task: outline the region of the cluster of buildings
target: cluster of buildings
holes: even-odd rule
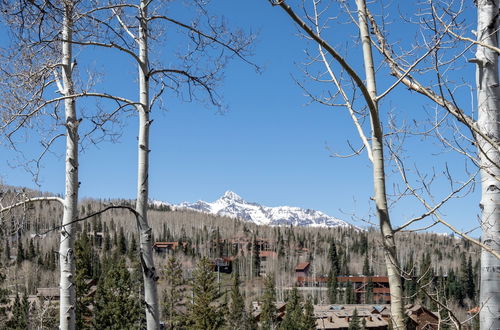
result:
[[[354,317],[357,317],[360,325],[369,330],[386,330],[390,329],[391,317],[390,305],[384,304],[379,305],[361,304],[351,304],[347,305],[314,305],[314,314],[316,321],[316,329],[327,330],[347,330]],[[439,328],[439,319],[437,315],[420,305],[408,305],[406,308],[406,313],[408,317],[407,330],[433,330]],[[286,307],[286,303],[281,303],[276,306],[278,311],[278,321],[284,318]],[[253,314],[258,322],[261,312],[259,303],[255,303]]]
[[[366,302],[368,299],[368,295],[371,295],[370,300],[378,304],[389,304],[391,300],[388,276],[337,276],[337,282],[340,287],[346,287],[349,283],[353,290],[356,302]],[[295,267],[296,285],[299,287],[327,287],[328,285],[329,278],[325,276],[315,276],[310,272],[311,262],[301,262]]]

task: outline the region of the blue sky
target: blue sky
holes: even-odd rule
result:
[[[360,141],[344,108],[329,108],[310,102],[294,80],[307,81],[301,70],[307,41],[297,36],[297,29],[281,9],[271,7],[268,1],[239,1],[214,1],[213,11],[227,17],[229,22],[258,34],[251,60],[263,68],[259,74],[249,65],[237,60],[231,61],[225,72],[225,78],[218,90],[228,108],[223,114],[198,102],[187,103],[179,101],[173,93],[165,95],[164,101],[169,110],[153,112],[154,122],[151,129],[151,152],[150,197],[174,203],[199,200],[214,201],[227,190],[234,191],[246,199],[270,206],[289,205],[320,210],[326,213],[350,221],[352,214],[367,219],[373,211],[369,198],[372,193],[371,168],[365,154],[347,159],[331,157],[331,150],[348,153],[348,140],[358,147]],[[136,148],[137,124],[135,115],[125,119],[123,134],[119,142],[89,146],[80,157],[80,197],[134,198],[136,183]],[[441,175],[446,162],[462,177],[463,159],[450,152],[440,153],[435,141],[411,136],[406,147],[409,162],[428,174],[434,168],[438,177],[435,186],[436,197],[447,195],[448,185]],[[101,87],[135,99],[135,67],[117,53],[93,50],[78,53],[80,63],[91,63],[98,68],[105,68],[106,74]],[[389,110],[397,113],[399,121],[423,120],[423,113],[432,107],[427,101],[400,88],[382,106],[384,121]],[[56,193],[64,193],[63,142],[55,146],[55,154],[45,158],[40,189]],[[460,228],[470,228],[476,223],[479,195],[477,188],[469,197],[452,203],[443,210],[448,219]],[[24,170],[7,166],[16,155],[2,147],[0,167],[1,177],[7,184],[34,187],[31,177]],[[422,207],[410,200],[404,200],[393,210],[393,221],[397,224],[422,211]],[[355,39],[348,25],[331,23],[333,43],[342,47]],[[404,25],[395,25],[391,37],[410,43],[404,37],[410,35]],[[33,135],[19,148],[33,155],[39,146]],[[348,57],[355,68],[362,69],[358,48],[351,48]],[[379,86],[389,86],[393,80],[386,75],[379,74]],[[473,67],[469,67],[461,73],[472,84],[474,80]],[[168,61],[169,54],[160,49],[154,56]],[[389,170],[389,191],[398,177]],[[80,102],[79,107],[93,108],[91,102]],[[410,6],[393,9],[411,11]],[[322,88],[310,85],[315,92]],[[446,231],[441,226],[435,231]],[[467,18],[474,19],[473,12]]]

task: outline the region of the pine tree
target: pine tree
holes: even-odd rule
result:
[[[110,251],[112,246],[111,245],[111,239],[109,233],[105,232],[107,233],[104,233],[104,239],[103,248],[105,252],[108,251]]]
[[[16,261],[19,266],[25,259],[25,255],[23,245],[21,240],[19,238],[18,242],[17,255]]]
[[[366,304],[370,304],[373,303],[373,294],[374,284],[371,277],[370,277],[367,284],[366,289],[365,298],[365,302]]]
[[[0,261],[0,324],[4,324],[7,318],[7,310],[6,306],[5,306],[8,301],[8,295],[9,293],[7,289],[4,289],[4,284],[6,276],[3,272],[4,269],[2,264]],[[1,246],[0,249],[1,251]]]
[[[424,253],[422,256],[422,260],[420,264],[420,271],[419,282],[420,286],[418,295],[420,300],[426,302],[428,299],[423,290],[427,292],[432,292],[433,286],[434,273],[431,261],[431,257],[429,253]]]
[[[260,250],[258,245],[257,242],[256,236],[254,234],[252,241],[252,264],[253,273],[252,276],[260,276],[260,269],[261,265],[260,260]]]
[[[304,308],[304,315],[301,324],[303,329],[306,330],[312,330],[316,329],[316,319],[314,315],[314,310],[312,298],[309,296],[306,300]]]
[[[127,251],[127,246],[126,239],[124,233],[123,227],[120,227],[119,233],[118,244],[118,250],[122,255],[126,255]]]
[[[474,274],[471,257],[470,255],[465,269],[464,280],[466,294],[469,299],[474,300],[475,296],[475,291]]]
[[[5,256],[6,262],[9,263],[11,258],[10,248],[10,244],[9,239],[6,239]]]
[[[100,329],[121,330],[119,329],[129,330],[142,328],[141,321],[144,317],[144,311],[140,302],[141,300],[138,296],[139,287],[136,286],[126,266],[125,259],[120,256],[115,256],[102,263],[107,265],[98,284],[96,293],[94,311],[94,327]]]
[[[281,321],[280,329],[287,330],[292,330],[299,329],[303,318],[303,311],[301,303],[301,300],[296,287],[294,287],[291,292],[286,302],[287,303],[286,307],[285,316],[282,322]]]
[[[403,283],[404,295],[406,298],[406,303],[409,304],[414,302],[416,297],[417,291],[417,284],[415,266],[413,256],[411,253],[410,256],[404,268],[404,274],[405,274]]]
[[[137,242],[135,236],[136,235],[132,235],[132,236],[129,249],[128,248],[129,258],[132,259],[137,257],[136,252],[137,254]]]
[[[227,319],[227,324],[230,329],[245,329],[245,322],[246,316],[245,305],[243,297],[240,292],[239,287],[240,282],[239,279],[239,275],[237,271],[235,271],[232,277],[232,284],[230,292],[230,296],[229,311]]]
[[[17,330],[24,330],[29,328],[29,322],[28,324],[29,314],[29,305],[26,293],[21,299],[18,293],[17,294],[11,312],[12,316],[6,324],[8,329]]]
[[[345,294],[346,304],[352,304],[356,303],[356,299],[355,294],[353,287],[353,285],[351,281],[348,281],[346,287]]]
[[[337,303],[338,299],[337,298],[338,288],[338,284],[337,277],[332,269],[329,273],[327,286],[328,284],[328,295],[329,301],[332,305],[333,304]]]
[[[332,240],[330,245],[329,252],[329,257],[331,266],[331,270],[334,276],[338,276],[340,272],[340,259],[338,255],[336,245],[334,241]]]
[[[366,255],[364,260],[363,269],[363,275],[367,276],[371,276],[372,275],[370,271],[370,266],[369,262],[368,255]]]
[[[193,301],[188,307],[188,312],[189,322],[192,324],[187,328],[203,330],[218,329],[224,324],[224,317],[220,307],[217,302],[220,297],[215,275],[213,271],[213,266],[209,259],[205,257],[201,259],[193,273]]]
[[[263,330],[267,330],[274,329],[277,323],[276,293],[275,287],[274,276],[269,274],[265,279],[264,284],[265,287],[261,302],[262,304],[261,312],[260,317],[261,327]]]
[[[29,243],[29,247],[27,255],[27,259],[29,260],[33,260],[36,256],[35,245],[34,247],[33,239],[30,239]]]
[[[94,258],[98,259],[94,252],[89,238],[85,230],[75,242],[75,260],[76,272],[75,279],[77,303],[76,307],[76,324],[78,329],[90,329],[91,325],[89,321],[92,317],[92,313],[89,308],[93,304],[93,299],[89,296],[90,286],[90,281],[93,277],[94,273],[93,266],[93,260]]]
[[[176,329],[182,326],[185,320],[185,316],[182,310],[184,306],[184,287],[183,289],[184,281],[181,265],[173,255],[167,260],[167,264],[164,271],[166,282],[166,287],[164,291],[163,304],[163,316],[166,321],[166,327],[169,329]]]
[[[358,314],[357,309],[354,309],[354,311],[350,320],[348,330],[361,330],[360,318],[359,318]]]

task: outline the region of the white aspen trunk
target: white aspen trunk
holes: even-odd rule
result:
[[[373,61],[371,41],[368,26],[368,19],[365,0],[356,0],[358,11],[359,27],[362,44],[367,88],[373,103],[370,107],[370,114],[372,130],[372,148],[373,166],[374,196],[381,230],[384,254],[391,294],[391,316],[394,329],[405,329],[403,302],[402,298],[403,294],[399,263],[397,257],[396,246],[394,238],[394,233],[391,225],[386,195],[385,170],[383,148],[383,134],[379,119],[378,106],[376,99],[376,88],[375,71]]]
[[[152,238],[152,231],[148,224],[147,214],[149,189],[148,185],[149,175],[149,129],[151,122],[149,119],[150,110],[149,93],[149,74],[148,41],[147,1],[141,0],[140,8],[139,27],[139,81],[140,105],[138,106],[139,118],[138,157],[138,179],[136,209],[138,216],[138,226],[140,241],[140,254],[144,283],[144,294],[146,315],[147,329],[152,330],[159,329],[159,312],[157,288],[157,278],[156,270],[153,259]]]
[[[481,203],[482,213],[481,218],[482,242],[496,252],[500,252],[500,185],[499,181],[500,175],[500,152],[478,136],[478,142],[481,172],[481,182],[482,196]],[[478,128],[494,141],[499,141],[500,135],[498,122],[500,114],[500,97],[498,65],[498,54],[494,51],[478,45],[475,60],[477,67],[476,71],[478,106]],[[483,249],[481,254],[480,317],[480,329],[500,329],[500,260]],[[478,14],[478,24],[477,33],[478,41],[498,48],[499,8],[499,0],[477,0]]]
[[[75,98],[65,98],[65,105],[66,138],[65,179],[65,195],[62,228],[60,234],[59,263],[60,261],[60,330],[71,330],[75,329],[76,318],[75,320],[76,296],[74,278],[75,273],[74,252],[74,225],[66,225],[77,219],[78,213],[77,203],[78,199],[78,120],[76,116],[75,102]],[[73,17],[73,5],[72,1],[66,1],[64,7],[64,14],[62,36],[62,69],[63,91],[65,96],[73,95],[74,91],[72,75],[72,43]]]

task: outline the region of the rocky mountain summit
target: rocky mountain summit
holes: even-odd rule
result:
[[[308,209],[304,209],[297,207],[285,206],[271,207],[263,206],[257,203],[248,202],[237,194],[231,191],[226,191],[222,197],[213,202],[199,201],[192,203],[186,202],[173,206],[178,209],[189,209],[207,213],[214,214],[236,218],[262,225],[304,226],[319,227],[351,226],[347,222],[330,216],[319,211]]]

